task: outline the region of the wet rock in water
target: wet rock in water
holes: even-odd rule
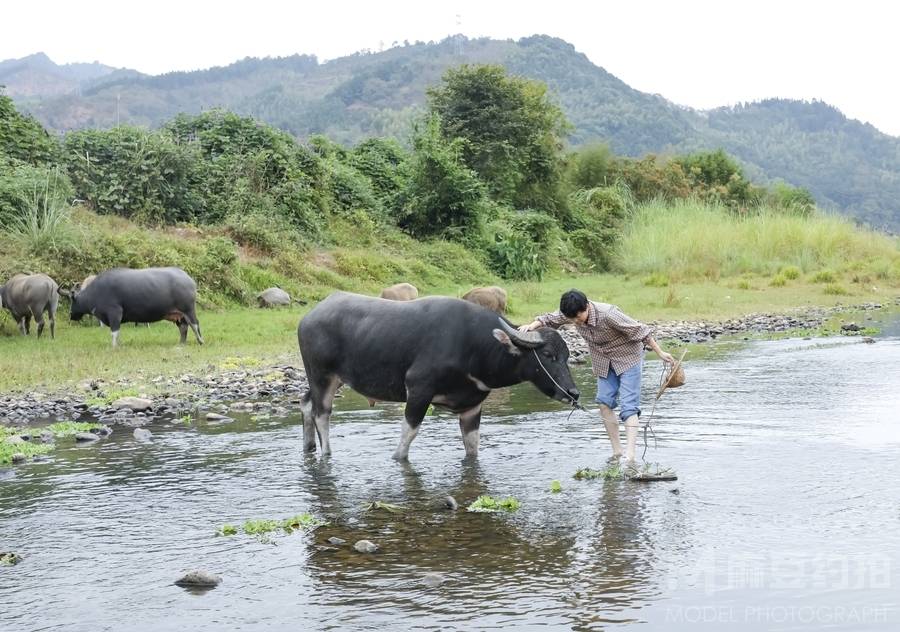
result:
[[[863,338],[860,340],[864,343],[871,344],[876,342],[874,338],[868,336]]]
[[[100,437],[104,437],[108,436],[112,433],[112,429],[105,425],[98,428],[91,429],[91,432],[100,436]]]
[[[13,565],[18,564],[22,560],[21,556],[13,552],[0,552],[0,565]]]
[[[25,454],[21,453],[13,453],[10,458],[12,463],[16,464],[25,462],[27,458]]]
[[[221,578],[216,574],[203,570],[194,570],[187,573],[182,577],[174,582],[177,586],[192,588],[211,588],[216,587],[221,582]]]
[[[216,413],[210,413],[205,414],[205,419],[209,421],[231,421],[232,419],[228,416]]]
[[[146,441],[150,441],[153,435],[152,435],[151,431],[144,428],[135,428],[133,432],[133,436],[135,440],[144,442]]]
[[[443,576],[437,573],[426,573],[422,578],[422,582],[429,587],[435,587],[439,586],[447,580]]]
[[[55,437],[53,433],[48,431],[43,431],[40,436],[41,443],[51,443],[54,441]]]
[[[444,500],[444,507],[449,510],[454,511],[458,509],[458,503],[453,497],[448,495]]]
[[[145,411],[152,408],[152,401],[148,399],[136,397],[123,397],[116,400],[112,403],[112,407],[116,409],[123,409],[127,408],[133,411]]]
[[[378,550],[378,546],[372,542],[368,540],[358,540],[354,545],[355,550],[361,553],[373,553]]]
[[[340,546],[345,544],[346,542],[347,541],[341,538],[337,537],[332,536],[334,537],[329,537],[327,540],[328,543],[336,546]]]
[[[80,432],[75,435],[75,442],[91,442],[99,440],[99,436],[91,432]]]
[[[851,323],[846,323],[841,325],[841,330],[849,332],[856,332],[860,330],[860,326],[853,322],[849,322]]]
[[[19,436],[15,435],[11,435],[4,440],[6,444],[16,445],[24,443],[26,441]]]

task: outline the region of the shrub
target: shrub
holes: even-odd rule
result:
[[[774,287],[782,287],[786,285],[787,281],[786,277],[780,273],[772,277],[770,281],[770,285]]]
[[[646,286],[651,287],[667,287],[670,283],[668,276],[660,273],[653,273],[643,279],[642,283]]]
[[[752,287],[749,281],[747,280],[740,280],[737,284],[737,289],[745,290],[749,290],[753,288]]]
[[[821,270],[812,275],[810,280],[814,283],[832,283],[836,281],[836,277],[835,273],[830,270],[824,269],[826,270]]]
[[[850,293],[842,285],[835,283],[828,283],[823,289],[823,293],[830,295],[847,295]]]
[[[414,152],[406,169],[406,185],[399,200],[400,212],[398,224],[414,236],[441,236],[448,239],[461,240],[479,232],[486,212],[487,202],[485,189],[475,172],[463,165],[460,155],[464,141],[457,139],[447,142],[441,135],[439,118],[432,117],[418,127],[414,135]]]
[[[554,220],[546,214],[530,211],[524,211],[509,214],[493,223],[493,241],[490,245],[490,253],[491,267],[503,278],[522,280],[540,280],[549,268],[551,257],[559,240],[558,226]]]
[[[795,280],[799,278],[801,274],[800,269],[796,266],[786,266],[781,269],[780,274],[787,280]]]

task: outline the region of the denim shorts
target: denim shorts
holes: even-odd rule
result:
[[[596,402],[607,406],[613,410],[620,404],[619,416],[624,421],[634,415],[640,416],[641,411],[639,405],[642,371],[642,361],[618,376],[610,365],[606,378],[598,378]]]

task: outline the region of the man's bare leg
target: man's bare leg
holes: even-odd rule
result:
[[[626,438],[626,451],[625,453],[626,463],[633,463],[635,460],[635,454],[636,444],[639,427],[639,417],[636,415],[632,415],[625,420]]]
[[[599,408],[612,448],[612,458],[616,459],[622,456],[622,449],[620,441],[619,422],[614,412],[606,405],[600,404]]]

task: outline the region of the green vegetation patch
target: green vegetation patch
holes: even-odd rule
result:
[[[559,493],[562,491],[562,487],[560,481],[558,480],[553,480],[550,484],[550,488],[551,493]]]
[[[103,424],[91,422],[81,422],[67,421],[65,422],[58,422],[41,429],[41,430],[51,432],[57,438],[64,438],[76,435],[81,432],[88,432],[93,429],[102,428]]]
[[[837,281],[837,276],[831,270],[825,269],[826,270],[821,270],[813,274],[810,279],[812,283],[833,283]]]
[[[23,558],[17,554],[13,552],[0,552],[0,565],[5,565],[9,566],[18,564]]]
[[[828,283],[823,289],[823,293],[829,295],[836,295],[838,296],[849,295],[850,293],[844,286],[838,283]]]
[[[54,445],[48,444],[41,444],[28,441],[14,444],[8,443],[5,440],[0,442],[0,465],[7,465],[12,464],[13,456],[17,454],[23,454],[28,460],[37,455],[46,454],[53,450]]]
[[[492,496],[484,495],[479,497],[467,507],[467,511],[478,513],[513,512],[517,511],[520,507],[521,503],[513,497],[507,497],[501,500],[494,499]]]

